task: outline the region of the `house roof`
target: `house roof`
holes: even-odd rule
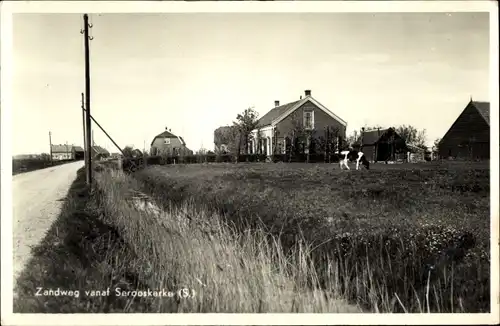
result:
[[[324,106],[312,97],[313,96],[308,95],[302,99],[279,106],[272,109],[262,117],[259,120],[258,124],[258,128],[260,128],[279,123],[281,121],[287,117],[291,114],[297,109],[307,102],[311,102],[320,109],[339,122],[344,125],[347,125],[347,123]]]
[[[276,120],[300,102],[303,100],[299,100],[297,101],[292,102],[282,105],[281,105],[272,109],[259,119],[258,124],[259,127],[264,127],[270,125]]]
[[[447,136],[453,128],[464,112],[468,107],[473,106],[479,112],[480,116],[484,119],[486,123],[490,126],[490,118],[489,120],[490,112],[490,102],[472,101],[472,99],[460,114],[449,128],[442,138],[441,137],[440,143],[444,142],[443,141]]]
[[[158,138],[176,138],[180,140],[182,145],[186,147],[186,143],[183,138],[174,134],[169,131],[165,131],[159,134],[154,137],[151,143],[151,146],[153,146],[154,141]]]
[[[104,148],[103,148],[99,146],[93,146],[91,147],[93,152],[95,152],[95,154],[108,154],[109,156],[109,151]]]
[[[73,146],[73,148],[74,150],[79,152],[83,152],[84,150],[82,147],[78,146]]]
[[[157,138],[177,138],[177,136],[172,133],[168,131],[165,131],[161,133],[154,137]]]
[[[71,145],[64,145],[58,144],[60,145],[51,145],[51,149],[52,153],[62,153],[71,152],[73,146]]]
[[[471,101],[471,103],[478,111],[487,123],[489,126],[490,124],[490,104],[489,102]]]
[[[383,134],[387,132],[389,129],[390,128],[386,128],[384,129],[376,130],[378,129],[366,131],[360,136],[360,138],[363,137],[363,144],[373,144],[377,142]]]

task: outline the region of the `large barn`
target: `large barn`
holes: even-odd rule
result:
[[[439,156],[442,158],[465,159],[489,159],[490,153],[490,103],[471,100],[470,101],[443,137],[439,143]]]

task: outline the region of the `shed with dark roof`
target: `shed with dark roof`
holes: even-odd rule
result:
[[[380,128],[365,131],[363,127],[361,134],[355,145],[357,147],[359,147],[369,161],[375,162],[380,161],[394,161],[400,156],[404,155],[408,149],[404,140],[395,130],[392,126],[391,128],[380,129]]]
[[[462,112],[442,138],[439,144],[438,153],[441,158],[466,159],[489,159],[490,155],[490,102],[474,101],[471,99]]]

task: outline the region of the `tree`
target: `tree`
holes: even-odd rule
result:
[[[240,146],[242,141],[244,141],[245,153],[248,153],[248,147],[249,143],[252,139],[252,131],[256,129],[258,125],[258,113],[251,106],[241,113],[236,116],[236,121],[232,124],[238,128],[240,140],[239,144]],[[239,145],[238,155],[241,153]]]
[[[203,147],[202,147],[197,151],[197,155],[206,155],[207,153],[207,149],[206,149]]]
[[[261,142],[264,137],[262,133],[262,132],[261,128],[257,128],[257,133],[256,131],[255,139],[254,140],[257,146],[256,154],[262,154],[262,146]]]
[[[324,137],[319,137],[319,141],[318,143],[320,152],[324,153],[325,162],[330,160],[331,154],[335,153],[344,145],[340,143],[340,131],[338,128],[327,126],[325,129]]]
[[[305,148],[307,147],[307,155],[306,159],[309,163],[310,154],[309,148],[311,144],[311,140],[315,131],[311,129],[307,129],[304,127],[302,119],[300,119],[296,111],[291,116],[292,129],[290,133],[292,150],[291,151],[289,161],[291,161],[291,155],[296,154],[303,153]]]
[[[357,130],[353,130],[349,136],[347,136],[346,142],[345,142],[347,146],[352,147],[353,147],[358,143],[359,139],[359,134]]]
[[[238,147],[237,137],[239,133],[236,126],[225,126],[219,128],[215,130],[214,135],[214,142],[216,146],[216,150],[218,154],[226,154],[226,152],[230,152],[234,153]]]
[[[129,158],[133,157],[134,153],[134,150],[132,146],[127,146],[122,150],[123,152],[124,157]]]
[[[46,153],[42,153],[40,156],[41,159],[46,161],[50,161],[50,154]]]
[[[397,134],[408,144],[424,148],[426,147],[426,141],[427,137],[425,129],[419,130],[413,126],[409,125],[403,125],[401,126],[400,126],[395,129]]]
[[[435,157],[438,157],[439,155],[439,150],[441,139],[442,138],[437,138],[436,140],[435,138],[432,148],[432,152]]]

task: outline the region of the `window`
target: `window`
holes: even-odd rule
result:
[[[170,138],[165,138],[164,141],[165,144],[170,145],[171,141],[170,143]]]
[[[303,122],[305,130],[306,129],[314,129],[314,111],[304,111],[303,118],[304,116],[304,122]]]

